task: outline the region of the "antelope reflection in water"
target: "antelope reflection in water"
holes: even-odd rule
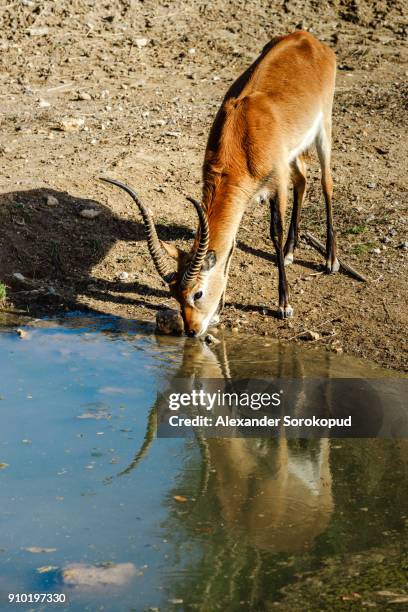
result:
[[[283,434],[277,439],[231,438],[204,438],[197,429],[195,433],[200,447],[203,465],[202,478],[197,504],[205,498],[206,506],[211,505],[216,519],[222,521],[231,531],[238,530],[248,544],[260,550],[275,552],[291,552],[310,546],[314,539],[327,528],[333,510],[332,481],[329,462],[330,454],[330,443],[329,439],[313,440],[287,440]],[[224,340],[213,349],[199,341],[185,340],[182,362],[172,378],[197,379],[228,379],[234,376],[234,367],[229,364],[239,357],[239,346],[229,346],[230,356]],[[271,364],[264,364],[263,369],[252,373],[258,376],[299,378],[306,373],[302,361],[293,349],[278,345],[279,357],[276,363],[280,371],[271,371]],[[157,402],[150,412],[145,440],[131,463],[120,475],[126,474],[133,470],[147,452],[155,436]],[[297,414],[302,415],[302,393],[297,396]],[[163,346],[172,342],[172,338],[158,337],[157,342]],[[328,354],[328,368],[331,359]]]

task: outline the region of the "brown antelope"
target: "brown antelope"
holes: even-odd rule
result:
[[[126,190],[136,202],[142,214],[147,234],[148,247],[159,274],[169,284],[170,292],[180,304],[186,333],[191,336],[203,334],[211,323],[216,323],[223,307],[229,268],[241,219],[249,201],[269,199],[270,208],[270,232],[276,253],[279,276],[279,314],[284,319],[294,313],[289,301],[289,292],[284,266],[292,262],[299,231],[299,219],[306,188],[306,173],[305,154],[312,145],[316,146],[322,174],[322,185],[326,206],[327,235],[326,246],[326,271],[335,272],[339,269],[332,220],[332,180],[330,166],[331,144],[331,118],[335,81],[336,62],[334,53],[307,32],[297,31],[287,36],[274,39],[265,46],[260,56],[235,82],[228,91],[218,112],[209,135],[203,168],[203,205],[190,198],[198,213],[199,225],[192,251],[188,254],[173,245],[159,240],[150,213],[132,189],[118,181],[103,179]],[[289,178],[294,186],[294,201],[288,237],[284,246],[283,233]],[[173,273],[165,257],[165,252],[178,261],[177,271]]]

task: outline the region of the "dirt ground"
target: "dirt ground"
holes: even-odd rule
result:
[[[139,214],[128,196],[97,181],[99,174],[121,179],[133,185],[153,210],[161,237],[187,247],[197,224],[193,207],[185,202],[185,194],[200,197],[201,165],[210,124],[229,84],[253,61],[269,38],[300,28],[309,30],[336,50],[339,65],[334,115],[335,224],[337,228],[340,256],[370,279],[365,285],[341,273],[331,277],[319,273],[322,257],[302,243],[295,264],[288,270],[294,319],[283,322],[274,317],[277,301],[277,276],[269,234],[268,208],[264,205],[249,206],[238,235],[239,243],[232,265],[223,325],[300,343],[303,330],[317,331],[321,337],[314,344],[368,358],[389,368],[406,369],[407,289],[407,190],[407,5],[405,0],[239,0],[191,1],[136,0],[0,1],[0,163],[0,279],[7,287],[8,302],[2,308],[18,307],[31,313],[64,308],[90,309],[142,320],[153,320],[158,307],[175,306],[154,269],[146,248]],[[313,159],[302,227],[324,240],[325,220],[317,161]],[[94,220],[82,217],[82,209],[95,208],[101,213]]]

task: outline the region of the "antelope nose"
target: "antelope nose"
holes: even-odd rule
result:
[[[191,337],[195,337],[196,335],[196,331],[191,329],[187,331],[187,336]]]

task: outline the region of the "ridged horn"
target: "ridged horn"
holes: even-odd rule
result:
[[[184,272],[181,283],[181,287],[185,288],[193,282],[197,276],[201,268],[203,262],[208,250],[209,242],[209,228],[207,216],[201,205],[194,199],[190,197],[186,199],[193,204],[197,212],[200,225],[200,238],[198,246],[192,259],[187,268]]]
[[[160,241],[158,237],[154,223],[150,212],[140,199],[136,192],[131,188],[125,184],[117,180],[108,178],[100,177],[100,180],[119,187],[128,193],[132,198],[138,207],[142,216],[147,240],[148,248],[156,268],[159,274],[164,281],[168,284],[174,277],[174,273],[166,260]]]

